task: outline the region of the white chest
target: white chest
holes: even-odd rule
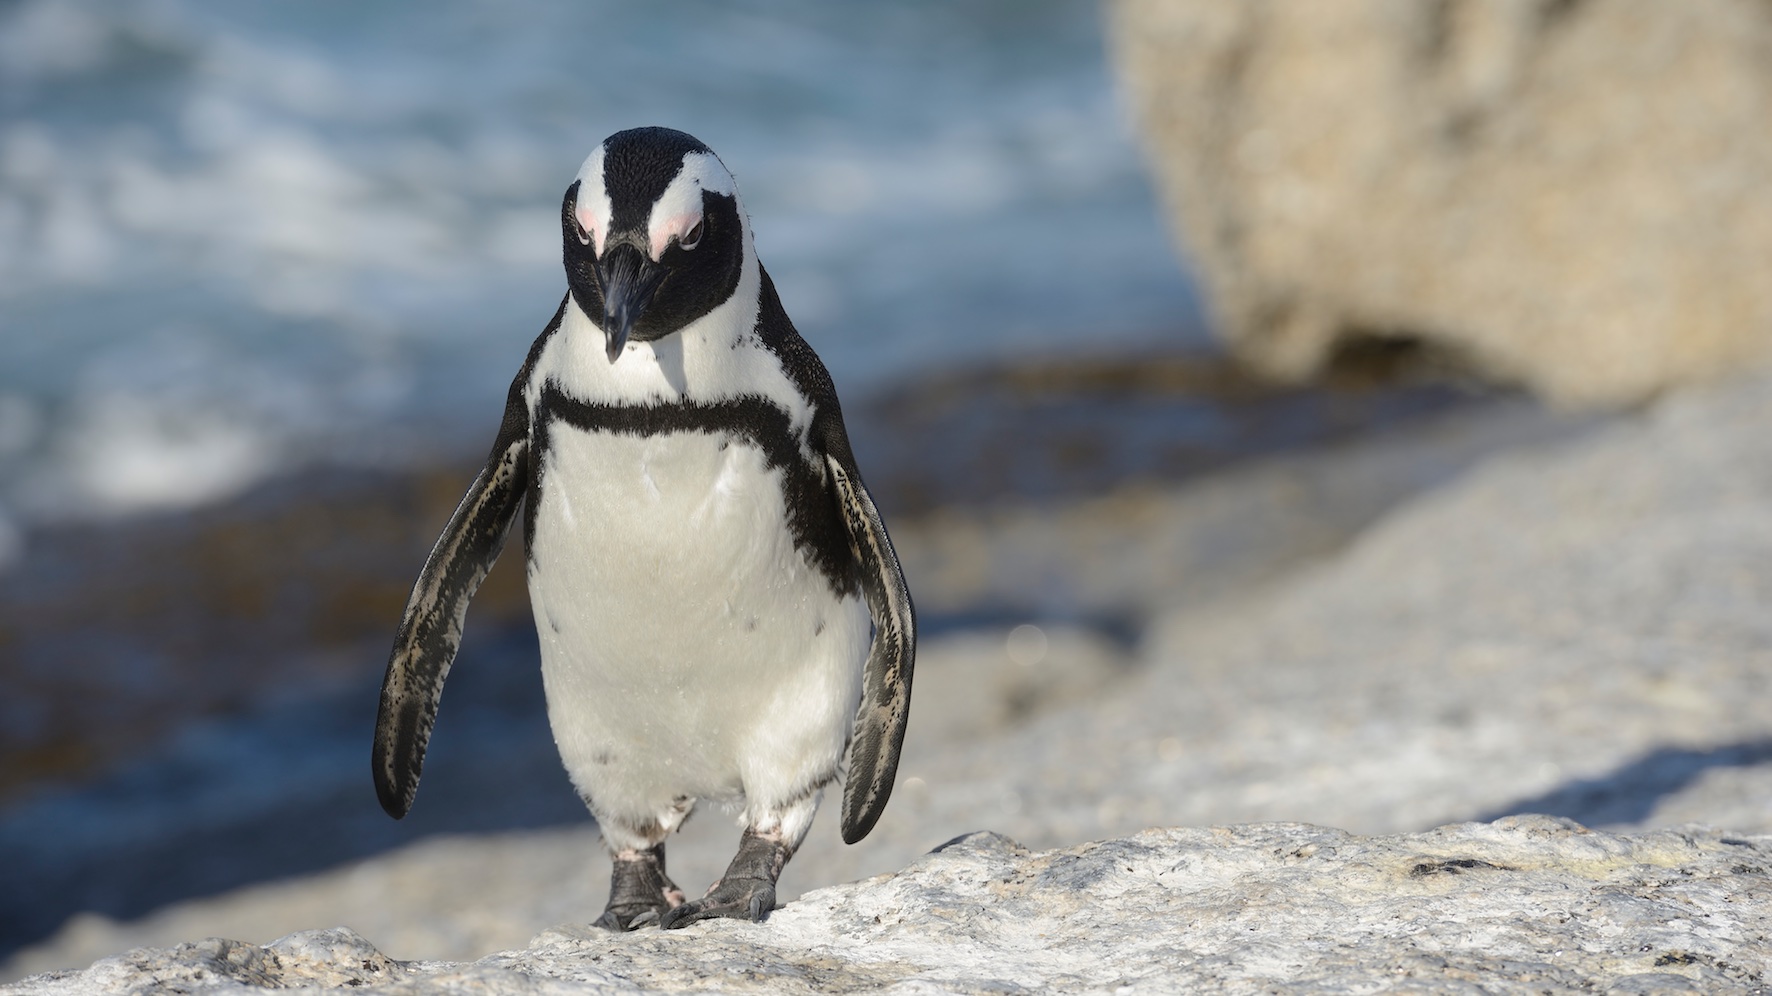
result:
[[[585,430],[554,421],[542,459],[529,558],[529,586],[540,639],[551,721],[564,760],[580,787],[608,798],[636,787],[691,796],[732,796],[754,786],[756,758],[777,756],[781,772],[801,772],[835,764],[857,701],[871,627],[866,608],[855,595],[839,596],[797,547],[784,504],[781,469],[769,467],[760,448],[720,432],[692,432],[639,436]],[[643,759],[617,771],[596,762],[609,756]]]
[[[809,573],[787,525],[781,469],[768,467],[762,451],[726,433],[700,431],[644,436],[584,430],[555,421],[542,454],[531,556],[532,572],[568,601],[593,601],[609,609],[569,608],[565,614],[624,612],[630,627],[656,617],[661,623],[681,611],[724,609],[797,590]]]

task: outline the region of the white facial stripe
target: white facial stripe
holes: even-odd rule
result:
[[[693,152],[685,155],[679,172],[653,206],[649,217],[648,231],[652,260],[657,261],[673,238],[682,238],[702,220],[702,191],[706,190],[729,196],[737,196],[734,180],[717,157],[710,153]]]
[[[598,257],[602,254],[609,221],[613,208],[606,191],[603,168],[605,156],[604,147],[600,145],[586,159],[576,177],[579,185],[575,206],[576,217],[581,227],[591,236],[594,252]]]

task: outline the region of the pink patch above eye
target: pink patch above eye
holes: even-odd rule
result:
[[[652,257],[656,262],[673,239],[680,239],[702,221],[701,213],[687,213],[660,220],[648,234],[653,249]]]
[[[594,213],[587,206],[579,206],[575,212],[576,218],[581,228],[590,235],[595,254],[601,255],[603,245],[603,232]]]

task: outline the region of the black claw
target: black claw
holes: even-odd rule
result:
[[[757,922],[761,921],[775,908],[775,891],[772,883],[753,879],[724,879],[703,899],[685,903],[661,915],[659,922],[661,929],[677,929],[705,919],[722,918],[742,919]]]
[[[613,909],[607,909],[592,923],[595,927],[615,933],[620,933],[630,929],[631,920],[626,918],[631,914]]]

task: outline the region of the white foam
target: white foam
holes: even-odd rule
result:
[[[1000,356],[1089,334],[1093,345],[1175,323],[1189,305],[1100,58],[1092,3],[1017,11],[1012,34],[986,10],[933,4],[915,11],[790,0],[768,10],[698,9],[705,31],[658,31],[668,14],[638,5],[519,0],[495,16],[458,0],[407,13],[124,0],[93,7],[64,0],[22,0],[0,20],[0,237],[0,392],[34,391],[62,412],[86,405],[81,368],[173,319],[230,339],[269,391],[290,396],[266,409],[246,391],[168,391],[140,384],[154,364],[125,364],[105,399],[0,467],[51,464],[47,478],[89,499],[45,501],[45,507],[159,507],[229,494],[273,462],[393,437],[419,423],[456,430],[481,410],[489,432],[508,381],[560,295],[558,213],[563,172],[588,146],[617,129],[651,123],[683,128],[715,147],[745,189],[761,252],[790,311],[847,391],[959,358]],[[589,63],[580,56],[590,26],[598,37],[663,37],[667,48],[604,46]],[[364,363],[399,376],[357,378],[356,394],[345,386]],[[473,51],[473,72],[435,51]],[[698,68],[661,78],[660,64]]]
[[[397,378],[379,385],[374,376],[341,378],[324,397],[311,385],[256,360],[212,330],[167,328],[137,332],[135,341],[107,349],[88,360],[65,397],[52,400],[48,413],[18,395],[0,395],[0,464],[11,470],[5,481],[13,506],[33,520],[62,520],[184,508],[231,496],[269,475],[300,454],[299,441],[343,429],[325,422],[327,408],[338,399],[362,395],[360,403],[376,401],[376,393],[398,389]]]
[[[246,424],[200,412],[161,407],[141,397],[120,396],[99,400],[82,412],[80,422],[64,441],[61,467],[69,493],[90,514],[112,514],[182,508],[231,496],[260,479],[279,463],[276,441]]]

